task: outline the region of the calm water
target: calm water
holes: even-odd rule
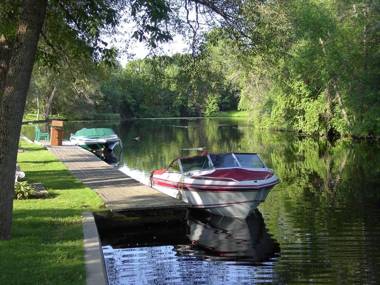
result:
[[[333,144],[306,138],[296,138],[292,134],[263,132],[253,129],[248,122],[217,119],[203,120],[140,120],[119,124],[92,122],[85,126],[112,127],[122,138],[124,146],[123,165],[140,173],[165,166],[173,159],[183,153],[181,148],[205,147],[212,152],[236,151],[249,152],[258,152],[266,163],[272,168],[281,179],[281,183],[271,191],[266,201],[260,205],[259,211],[245,222],[191,214],[183,226],[184,230],[180,233],[173,233],[172,239],[166,238],[160,243],[154,243],[154,237],[161,227],[144,230],[144,235],[152,236],[152,242],[138,244],[141,235],[134,235],[135,242],[130,241],[114,244],[110,242],[104,244],[104,252],[111,284],[252,284],[265,282],[283,284],[380,284],[380,145],[339,141]],[[73,130],[83,126],[77,123],[66,126]]]
[[[280,251],[279,244],[268,234],[261,212],[256,212],[245,220],[236,219],[208,214],[200,211],[191,211],[187,219],[183,222],[163,221],[152,224],[148,222],[143,226],[134,225],[127,221],[128,226],[112,228],[108,225],[105,229],[98,220],[100,234],[105,245],[103,249],[109,279],[111,284],[253,284],[257,282],[272,282],[275,276],[274,265],[277,261]],[[125,218],[142,218],[129,213]],[[122,219],[119,214],[115,219],[119,224]],[[165,215],[164,211],[161,211],[160,215]]]

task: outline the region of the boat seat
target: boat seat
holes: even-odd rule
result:
[[[49,141],[50,139],[49,132],[42,132],[40,128],[37,126],[35,126],[35,136],[34,141],[38,141],[38,142],[42,140]]]

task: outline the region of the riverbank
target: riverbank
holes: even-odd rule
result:
[[[50,115],[48,120],[44,119],[42,115],[37,116],[37,114],[32,113],[28,113],[23,116],[23,124],[30,123],[40,123],[47,122],[53,119],[56,119],[68,121],[95,121],[120,120],[120,114],[116,113],[86,113],[82,114],[72,115],[70,117],[63,115],[57,114],[50,117]]]
[[[98,210],[102,207],[102,202],[95,192],[86,187],[69,173],[63,164],[59,161],[49,152],[40,146],[22,142],[21,147],[24,151],[18,154],[18,162],[22,170],[26,172],[27,182],[41,182],[49,192],[49,197],[45,199],[15,200],[14,205],[12,240],[8,241],[0,241],[0,284],[86,284],[86,279],[83,244],[82,212]]]
[[[245,111],[223,111],[219,112],[218,112],[210,116],[211,117],[219,117],[236,118],[241,118],[248,119],[249,117],[249,112]]]
[[[76,117],[69,117],[61,115],[53,115],[54,119],[57,119],[69,121],[82,121],[82,120],[86,121],[107,120],[121,120],[120,114],[116,113],[98,113],[92,114],[80,115]],[[205,118],[210,117],[216,117],[239,118],[248,118],[249,114],[247,111],[224,111],[222,112],[217,112],[210,116],[205,116]],[[23,119],[23,123],[41,123],[49,121],[44,119],[42,115],[38,116],[32,113],[29,113],[24,115]],[[150,117],[148,118],[138,118],[141,119],[151,119]],[[169,117],[172,118],[184,118],[182,117]],[[130,119],[136,119],[135,117]],[[161,118],[155,118],[158,119],[163,119]]]

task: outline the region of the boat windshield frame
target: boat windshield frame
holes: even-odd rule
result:
[[[171,165],[177,161],[178,161],[179,166],[180,170],[180,173],[183,174],[195,171],[202,171],[218,169],[240,168],[249,169],[257,169],[255,170],[263,169],[267,169],[267,167],[260,157],[257,153],[238,153],[230,152],[232,153],[214,154],[200,155],[192,157],[181,157],[177,158],[171,162],[167,168],[168,171],[171,166]],[[201,157],[207,157],[209,167],[207,168],[202,168],[192,169],[185,171],[184,170],[183,160],[199,158]],[[211,156],[216,156],[220,155],[231,155],[236,165],[234,166],[216,167],[213,161]],[[256,156],[259,161],[262,165],[262,167],[248,167],[242,166],[242,165],[237,156],[238,155],[252,155]]]
[[[264,162],[257,153],[245,153],[241,152],[243,153],[232,153],[236,160],[239,164],[241,168],[250,169],[268,169],[267,165]],[[241,162],[237,156],[238,155],[247,155],[256,156],[258,161],[261,163],[262,167],[247,167],[242,165]]]
[[[173,162],[172,160],[168,166],[167,165],[166,171],[170,173],[181,173],[181,174],[183,173],[183,169],[181,161],[181,158],[177,158],[173,160]],[[176,163],[177,161],[180,169],[180,171],[178,172],[168,170],[173,167],[171,166],[175,163]]]

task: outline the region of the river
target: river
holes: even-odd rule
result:
[[[270,192],[266,201],[259,206],[259,211],[245,222],[209,217],[199,217],[199,213],[191,214],[187,221],[183,239],[156,246],[133,245],[124,249],[105,244],[104,251],[111,284],[122,284],[127,281],[131,284],[238,284],[268,283],[287,284],[380,284],[380,145],[371,143],[340,140],[333,143],[297,136],[293,133],[260,131],[249,122],[244,120],[216,119],[171,119],[153,120],[137,120],[120,123],[94,122],[66,124],[66,130],[73,131],[81,127],[112,127],[122,138],[124,150],[121,165],[131,170],[148,173],[154,169],[163,167],[176,157],[187,154],[182,148],[204,147],[210,152],[258,152],[269,167],[273,169],[282,182]],[[236,256],[225,259],[215,254],[223,243],[228,243],[229,249],[235,246]],[[208,238],[201,245],[199,231]],[[218,241],[211,247],[210,240]],[[244,251],[244,258],[238,255]]]

